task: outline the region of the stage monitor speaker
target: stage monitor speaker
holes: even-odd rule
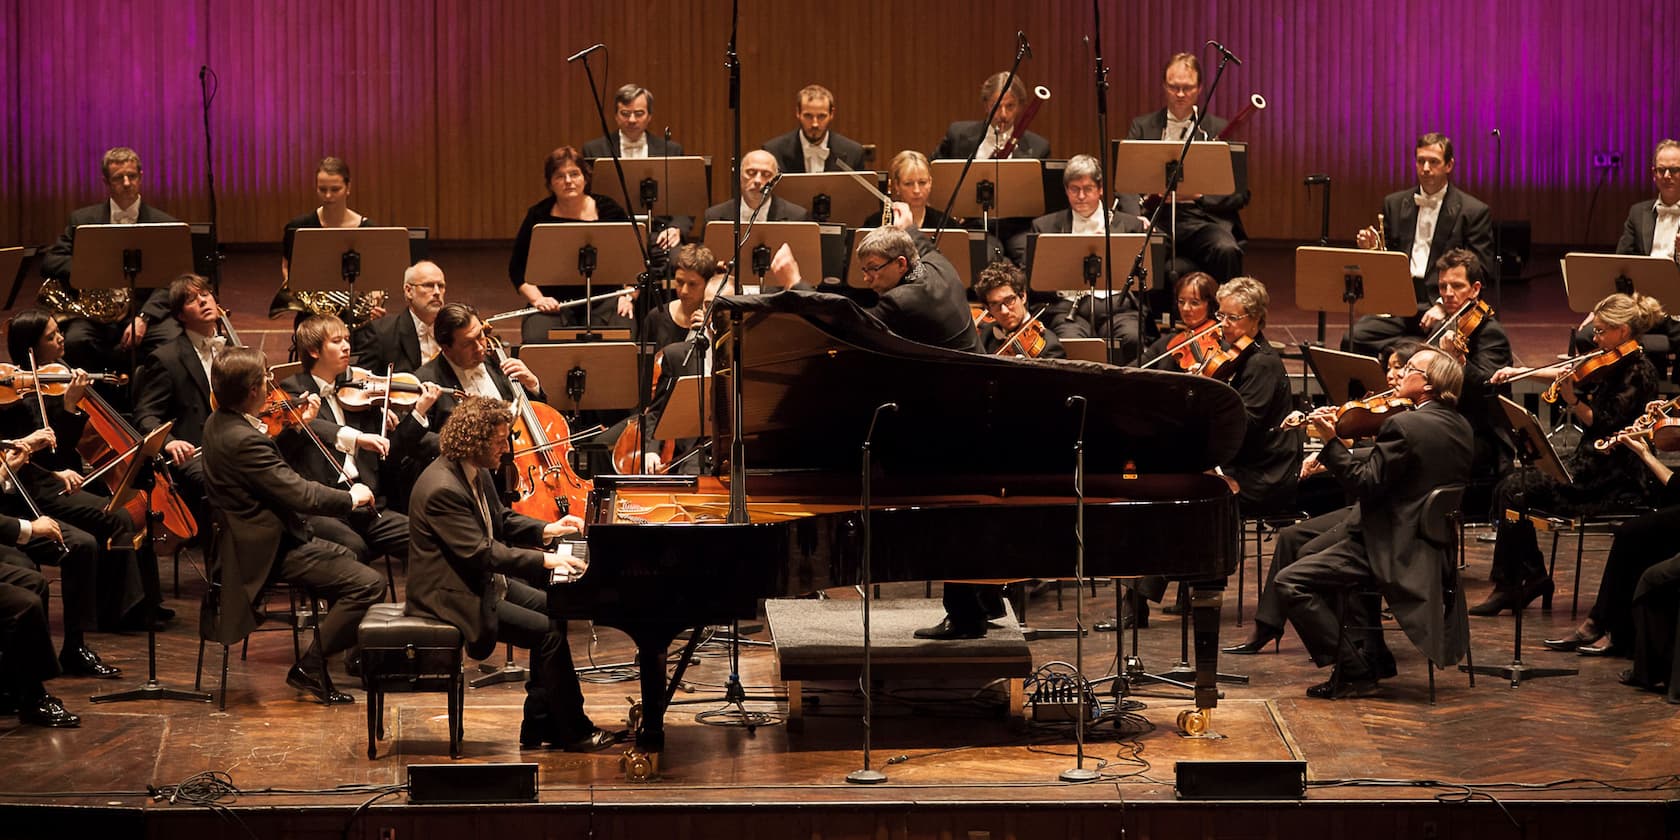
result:
[[[508,803],[531,802],[537,801],[537,763],[492,763],[488,764],[408,764],[409,803],[416,804]]]
[[[1306,763],[1302,761],[1182,761],[1175,764],[1175,792],[1178,799],[1205,800],[1249,800],[1298,799],[1304,797],[1306,790]]]

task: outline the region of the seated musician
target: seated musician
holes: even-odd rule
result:
[[[1210,274],[1221,284],[1242,273],[1244,232],[1239,212],[1249,204],[1251,194],[1246,190],[1228,195],[1177,194],[1176,215],[1171,208],[1161,208],[1156,227],[1176,236],[1176,258]],[[1132,119],[1125,140],[1183,140],[1195,124],[1195,106],[1202,91],[1202,68],[1199,59],[1192,53],[1177,53],[1170,58],[1163,71],[1163,88],[1167,101],[1162,109]],[[1228,121],[1210,114],[1202,120],[1196,141],[1215,140],[1225,129]],[[1122,213],[1141,214],[1141,203],[1136,194],[1119,195]]]
[[[1348,504],[1282,528],[1274,539],[1274,554],[1257,602],[1253,631],[1245,642],[1222,648],[1222,652],[1241,655],[1256,654],[1282,636],[1286,621],[1286,609],[1274,584],[1277,574],[1300,558],[1323,550],[1345,536],[1347,519],[1357,508]],[[1386,362],[1387,390],[1398,390],[1401,380],[1408,375],[1408,365],[1412,357],[1426,346],[1416,340],[1404,339],[1389,346]],[[1299,472],[1298,496],[1306,496],[1311,478],[1325,479],[1326,468],[1319,461],[1319,451],[1304,457]],[[1345,498],[1345,494],[1338,490],[1337,499]]]
[[[1403,190],[1386,195],[1382,207],[1382,231],[1373,226],[1361,229],[1355,236],[1359,247],[1376,251],[1380,247],[1409,255],[1412,281],[1417,302],[1416,312],[1362,316],[1349,331],[1347,350],[1375,356],[1389,343],[1405,335],[1426,336],[1454,313],[1439,300],[1437,263],[1447,250],[1458,248],[1470,250],[1484,269],[1494,266],[1491,215],[1487,204],[1448,183],[1454,166],[1452,141],[1443,134],[1431,132],[1417,138],[1414,163],[1419,185],[1416,190]]]
[[[989,355],[1066,359],[1066,353],[1058,337],[1045,324],[1041,313],[1029,314],[1027,309],[1024,272],[1012,263],[1000,261],[983,268],[974,291],[984,303],[986,315],[978,325],[982,353]]]
[[[326,704],[351,703],[354,698],[335,689],[326,666],[329,658],[355,645],[361,617],[385,592],[385,578],[358,561],[348,548],[316,536],[306,517],[313,515],[344,515],[375,502],[374,492],[360,482],[343,489],[308,480],[290,467],[256,415],[268,401],[271,385],[262,353],[254,348],[232,347],[217,355],[210,381],[219,406],[203,426],[203,473],[215,507],[226,522],[216,556],[221,568],[212,571],[220,585],[216,619],[209,625],[213,639],[228,645],[245,637],[259,622],[253,606],[267,582],[280,580],[307,587],[332,605],[319,622],[315,639],[287,675],[287,684]],[[303,412],[305,422],[313,419],[314,404]]]
[[[798,128],[765,141],[762,148],[776,157],[781,171],[794,173],[860,170],[864,169],[864,150],[861,144],[831,130],[831,122],[837,111],[834,94],[822,85],[811,84],[799,90],[796,97]]]
[[[0,715],[16,715],[20,724],[52,728],[74,728],[80,725],[80,718],[66,710],[62,700],[47,693],[44,683],[61,673],[54,659],[46,606],[49,596],[48,583],[39,573],[23,566],[0,563]],[[19,538],[19,527],[30,523],[7,517],[0,519],[0,541],[15,544]]]
[[[296,233],[299,229],[344,228],[373,227],[374,223],[365,216],[350,209],[347,203],[351,193],[350,170],[346,162],[337,157],[327,156],[318,161],[315,171],[315,191],[320,204],[315,210],[303,214],[287,222],[283,234],[283,254],[281,268],[283,281],[289,284],[289,269]],[[317,278],[303,278],[307,281],[313,281]]]
[[[922,153],[912,150],[903,150],[893,157],[888,166],[888,195],[893,201],[904,203],[909,209],[912,227],[931,234],[936,230],[947,225],[947,220],[940,208],[931,208],[928,204],[932,186],[931,169],[928,159]],[[881,218],[878,214],[873,214],[858,223],[857,228],[873,228],[880,224]]]
[[[647,132],[651,117],[654,98],[651,92],[635,83],[628,83],[619,87],[614,94],[614,117],[618,130],[613,133],[612,140],[618,142],[618,156],[624,159],[640,159],[654,157],[681,156],[685,153],[681,144]],[[591,159],[612,157],[612,152],[607,138],[596,137],[584,143],[582,149],[584,157]]]
[[[1644,472],[1633,452],[1621,447],[1599,453],[1592,444],[1617,433],[1637,419],[1657,393],[1657,374],[1650,360],[1637,350],[1595,370],[1591,377],[1576,384],[1565,367],[1555,366],[1561,401],[1585,429],[1575,450],[1564,458],[1574,483],[1563,485],[1531,466],[1507,474],[1495,488],[1489,517],[1499,525],[1491,576],[1496,587],[1486,600],[1470,609],[1471,615],[1490,616],[1506,609],[1521,609],[1538,597],[1549,599],[1554,586],[1539,548],[1533,524],[1526,516],[1509,522],[1505,511],[1543,511],[1552,515],[1574,516],[1631,508],[1643,503],[1646,495]],[[1665,317],[1660,302],[1645,295],[1615,293],[1601,300],[1593,309],[1593,332],[1599,348],[1608,352],[1633,341]],[[1493,384],[1504,382],[1523,372],[1505,367],[1491,376]],[[1537,371],[1545,376],[1555,373],[1550,368]]]
[[[1326,412],[1315,412],[1310,420],[1327,440],[1319,460],[1356,500],[1339,541],[1301,558],[1277,573],[1274,586],[1291,622],[1317,666],[1334,665],[1332,680],[1308,688],[1308,697],[1368,696],[1378,691],[1378,681],[1395,673],[1393,656],[1384,642],[1379,620],[1364,599],[1354,599],[1348,610],[1356,626],[1378,626],[1373,630],[1342,635],[1336,600],[1339,593],[1353,586],[1373,586],[1382,593],[1402,630],[1434,664],[1451,665],[1463,655],[1469,640],[1455,633],[1443,595],[1442,551],[1424,540],[1418,515],[1424,499],[1436,488],[1468,481],[1473,447],[1470,426],[1452,407],[1462,382],[1462,369],[1449,355],[1427,348],[1411,357],[1396,392],[1418,407],[1391,414],[1382,422],[1372,448],[1362,455],[1354,454],[1335,437],[1335,418]]]
[[[1134,361],[1140,325],[1136,308],[1123,295],[1113,307],[1106,305],[1107,289],[1059,291],[1052,295],[1035,293],[1030,300],[1035,309],[1043,298],[1053,300],[1048,323],[1058,336],[1065,338],[1105,338],[1117,343],[1120,364]],[[1099,234],[1103,231],[1103,171],[1097,159],[1089,155],[1076,155],[1068,161],[1062,180],[1070,208],[1035,218],[1030,225],[1030,234],[1060,233]],[[1144,229],[1134,215],[1112,212],[1107,219],[1109,232],[1136,233]],[[1024,264],[1028,235],[1022,234],[1011,242],[1012,259]],[[1042,286],[1047,278],[1039,278]]]
[[[1489,381],[1495,372],[1511,364],[1512,356],[1509,340],[1502,324],[1490,308],[1467,336],[1459,336],[1458,326],[1476,320],[1465,307],[1479,300],[1487,270],[1473,251],[1457,247],[1442,255],[1436,263],[1440,301],[1449,318],[1463,310],[1466,314],[1456,322],[1445,321],[1436,328],[1444,331],[1434,344],[1455,357],[1464,367],[1464,390],[1458,406],[1461,413],[1469,420],[1476,435],[1476,454],[1474,474],[1478,479],[1494,479],[1507,468],[1506,453],[1493,424],[1493,413],[1500,410],[1494,402],[1498,395],[1509,390]]]
[[[1586,619],[1568,636],[1544,640],[1545,647],[1559,651],[1574,651],[1587,656],[1613,655],[1628,656],[1641,649],[1636,611],[1644,589],[1650,588],[1642,578],[1648,571],[1680,553],[1680,481],[1676,481],[1674,471],[1658,459],[1645,439],[1635,436],[1617,436],[1652,474],[1658,509],[1618,524],[1604,568],[1597,595]],[[1667,683],[1670,658],[1645,663],[1647,672],[1661,673]],[[1672,650],[1673,627],[1669,627],[1667,641],[1644,639],[1642,645],[1649,650],[1654,642]],[[1672,571],[1654,573],[1658,576],[1672,575]]]
[[[162,604],[155,554],[135,552],[136,524],[126,509],[105,510],[110,498],[85,491],[82,458],[78,448],[89,419],[83,405],[90,397],[90,376],[76,369],[60,395],[25,393],[20,400],[0,406],[0,436],[29,443],[37,449],[16,472],[26,493],[46,515],[56,520],[64,533],[67,554],[49,546],[30,547],[29,554],[37,562],[49,562],[62,567],[66,617],[64,667],[71,674],[114,677],[117,670],[100,664],[97,656],[81,642],[86,629],[143,629],[151,620],[147,610]],[[37,366],[61,365],[64,341],[51,314],[38,310],[24,310],[9,320],[6,337],[9,353],[19,367],[27,367],[32,356]]]
[[[95,294],[106,295],[110,293],[90,291],[88,295],[79,295],[72,284],[72,259],[76,229],[82,225],[108,224],[167,223],[179,221],[141,200],[142,162],[132,148],[115,147],[103,153],[99,169],[108,192],[108,200],[73,211],[61,237],[44,252],[41,265],[42,278],[59,283],[74,308],[62,310],[43,295],[43,304],[55,310],[55,314],[69,319],[64,322],[67,361],[74,367],[95,371],[129,371],[129,353],[133,350],[142,362],[152,350],[177,336],[179,331],[168,319],[168,294],[160,288],[138,302],[139,314],[131,318],[122,313],[112,322],[92,319],[84,308]]]
[[[1680,141],[1665,139],[1657,144],[1652,156],[1651,175],[1657,190],[1656,198],[1635,203],[1630,208],[1615,253],[1680,259]],[[1680,347],[1680,319],[1671,316],[1651,333],[1667,336],[1670,349]],[[1575,352],[1586,352],[1593,348],[1589,317],[1582,322],[1575,336]]]
[[[998,72],[984,80],[979,93],[981,115],[991,112],[995,102],[997,107],[989,127],[981,120],[968,120],[952,122],[931,157],[935,159],[966,159],[972,154],[979,159],[991,159],[999,148],[1005,145],[1015,131],[1017,122],[1028,99],[1026,84],[1018,76],[1010,81],[1008,72]],[[1051,155],[1050,143],[1045,137],[1030,131],[1023,131],[1010,156],[1014,159],[1048,159]],[[1010,87],[1004,89],[1007,80]]]
[[[700,440],[692,438],[670,441],[670,453],[662,453],[666,442],[653,437],[677,382],[683,376],[708,374],[712,371],[711,328],[702,320],[712,300],[732,282],[725,274],[713,274],[717,265],[706,248],[686,245],[679,252],[675,264],[679,273],[679,295],[688,293],[681,287],[683,273],[691,273],[694,279],[704,278],[704,282],[690,287],[701,290],[702,296],[689,320],[691,328],[676,340],[662,346],[659,357],[659,374],[654,384],[646,423],[641,425],[644,471],[649,474],[661,474],[673,469],[673,465],[680,462],[679,474],[697,475],[703,472],[703,452],[690,456]],[[685,269],[685,263],[695,267]]]
[[[383,373],[389,366],[401,373],[411,373],[436,356],[439,349],[433,333],[433,322],[444,304],[447,284],[443,271],[433,261],[421,260],[404,271],[402,291],[407,305],[403,309],[368,322],[356,328],[351,336],[352,354],[358,366]]]
[[[489,396],[508,401],[513,400],[515,383],[534,401],[544,401],[545,396],[540,383],[523,361],[504,354],[499,365],[487,364],[489,336],[472,306],[456,303],[444,306],[434,322],[434,334],[440,346],[439,355],[415,372],[420,381],[439,384],[441,392],[426,416],[426,426],[434,431],[440,429],[458,402],[451,392],[462,391],[469,395]]]
[[[182,330],[174,340],[159,347],[140,370],[134,424],[140,434],[147,435],[167,422],[174,422],[162,450],[178,488],[197,520],[204,523],[205,487],[202,462],[194,456],[203,439],[203,427],[212,413],[210,373],[212,362],[226,346],[226,338],[217,332],[221,309],[206,277],[188,274],[177,278],[169,286],[170,313]]]
[[[1217,336],[1211,331],[1186,348],[1191,365],[1182,364],[1169,350],[1183,341],[1190,341],[1189,337],[1213,323],[1217,305],[1216,296],[1218,285],[1211,275],[1198,271],[1181,275],[1173,284],[1179,331],[1164,333],[1145,350],[1146,365],[1152,369],[1167,370],[1178,372],[1187,370],[1204,357],[1206,348],[1217,344]]]
[[[632,327],[633,300],[627,295],[564,309],[559,308],[564,300],[580,300],[585,297],[586,285],[537,285],[528,279],[530,246],[535,225],[549,223],[626,222],[630,215],[612,197],[592,192],[592,166],[589,160],[573,146],[562,146],[551,151],[545,160],[544,181],[550,195],[528,208],[517,234],[509,264],[509,278],[527,305],[540,311],[525,318],[522,328],[522,342],[532,344],[547,343],[549,329],[577,326],[584,323],[586,306],[590,323],[599,326]],[[613,285],[627,278],[596,278],[592,288],[595,294],[613,291]]]
[[[702,246],[690,244],[681,246],[672,259],[674,299],[650,311],[643,322],[641,334],[650,346],[661,347],[685,340],[700,323],[707,298],[706,286],[720,267],[710,250]]]
[[[740,184],[741,202],[737,207],[726,201],[712,206],[704,213],[704,222],[731,221],[738,218],[743,226],[755,222],[806,221],[809,217],[807,209],[771,194],[769,204],[765,203],[764,189],[780,172],[776,157],[768,151],[759,149],[743,154],[740,163]]]
[[[507,405],[496,399],[474,396],[465,398],[443,426],[440,436],[441,456],[427,467],[414,488],[411,510],[412,552],[406,610],[411,614],[446,621],[461,630],[469,656],[483,659],[504,642],[531,650],[530,672],[519,739],[522,748],[554,743],[569,751],[590,751],[610,745],[616,737],[590,722],[568,645],[565,622],[549,618],[544,590],[555,573],[563,584],[584,575],[587,564],[564,550],[544,551],[536,547],[582,530],[583,522],[577,515],[546,523],[503,507],[490,474],[508,451],[512,417]]]
[[[376,402],[359,410],[347,409],[336,396],[336,387],[350,371],[349,333],[343,322],[332,315],[311,315],[295,330],[295,347],[304,370],[278,384],[291,398],[309,401],[312,396],[321,403],[308,427],[335,457],[331,462],[309,436],[291,428],[282,432],[278,441],[289,463],[302,476],[321,485],[337,486],[355,482],[367,485],[376,497],[375,503],[340,516],[310,515],[309,522],[316,535],[349,548],[365,564],[382,555],[405,563],[409,545],[408,520],[404,514],[390,509],[380,488],[384,460],[418,450],[427,431],[418,418],[424,418],[442,391],[435,383],[422,383],[418,402],[401,418]]]

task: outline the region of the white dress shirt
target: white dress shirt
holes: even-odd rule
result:
[[[801,130],[798,135],[802,149],[806,172],[824,172],[830,153],[828,144],[829,134],[825,133],[820,143],[812,143]]]
[[[1448,188],[1444,186],[1434,194],[1417,193],[1412,197],[1418,208],[1418,213],[1410,259],[1410,273],[1415,278],[1421,278],[1427,275],[1429,267],[1429,258],[1432,240],[1435,233],[1439,212]]]
[[[127,209],[120,208],[114,200],[109,200],[110,208],[110,224],[137,224],[139,220],[139,211],[141,204],[141,200],[137,198],[133,204]]]
[[[1680,233],[1680,202],[1670,205],[1664,205],[1659,201],[1655,206],[1656,220],[1653,237],[1651,256],[1674,258],[1675,237]]]

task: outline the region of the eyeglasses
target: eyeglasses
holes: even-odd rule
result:
[[[1252,316],[1246,313],[1235,315],[1223,312],[1217,312],[1214,317],[1221,323],[1244,320]]]
[[[1401,378],[1414,373],[1427,378],[1427,369],[1418,368],[1408,364],[1400,369]]]
[[[860,266],[862,271],[867,275],[874,275],[879,273],[889,266],[893,265],[897,260],[895,259],[880,263],[874,266],[864,265]]]
[[[404,284],[410,287],[426,291],[436,291],[440,292],[446,290],[446,283],[434,281],[433,282],[411,283]]]
[[[1680,176],[1680,167],[1668,166],[1653,166],[1651,170],[1654,175],[1658,176],[1673,177]]]
[[[986,302],[986,307],[993,310],[1004,309],[1008,309],[1013,307],[1021,300],[1016,294],[1010,294],[997,300],[990,300]]]
[[[1194,85],[1181,85],[1165,84],[1164,87],[1169,93],[1185,95],[1189,95],[1194,93],[1200,88],[1200,84]]]

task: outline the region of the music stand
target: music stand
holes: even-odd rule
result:
[[[165,287],[179,275],[194,272],[190,227],[184,222],[122,225],[81,225],[76,228],[72,253],[73,269],[72,283],[77,290],[106,289],[128,289],[130,303],[129,322],[139,315],[141,304],[137,289]],[[130,368],[138,368],[138,340],[130,348]]]
[[[849,226],[858,220],[872,216],[878,217],[882,212],[882,200],[858,179],[864,179],[878,187],[879,175],[875,171],[859,171],[851,172],[785,173],[777,184],[775,194],[783,199],[810,209],[812,220],[819,222],[836,221]]]
[[[1330,405],[1339,405],[1367,394],[1386,390],[1386,371],[1379,360],[1370,356],[1336,350],[1304,343],[1302,347],[1308,365],[1327,397]]]
[[[584,286],[586,297],[594,297],[593,284],[596,276],[605,276],[610,283],[632,285],[644,269],[642,244],[646,236],[646,226],[638,223],[633,229],[622,222],[587,222],[583,223],[543,223],[533,227],[525,281],[537,286]],[[594,334],[592,319],[592,303],[584,306],[584,337]]]
[[[371,227],[367,228],[300,228],[295,233],[289,276],[298,280],[296,288],[323,287],[336,288],[335,279],[341,281],[348,294],[348,305],[357,299],[356,282],[364,276],[377,290],[397,287],[410,263],[409,231],[402,227]]]
[[[1032,291],[1094,290],[1098,279],[1103,276],[1103,237],[1099,234],[1045,233],[1029,239],[1027,253],[1028,286]],[[1109,233],[1108,238],[1116,266],[1130,266],[1147,243],[1143,233]]]
[[[37,249],[33,247],[13,246],[0,249],[0,278],[10,282],[10,289],[7,296],[4,308],[9,310],[15,305],[16,299],[22,287],[24,263],[36,254]]]
[[[819,284],[822,274],[821,242],[819,225],[813,222],[769,222],[761,221],[752,225],[750,233],[741,247],[741,253],[752,260],[748,268],[757,276],[761,291],[767,290],[764,282],[771,256],[784,244],[789,245],[802,278],[814,288]],[[704,238],[704,246],[714,254],[722,255],[734,252],[734,222],[726,220],[707,222]],[[742,272],[735,271],[736,278],[742,277]]]
[[[1357,315],[1398,313],[1410,316],[1416,312],[1416,292],[1411,281],[1409,255],[1392,251],[1303,246],[1296,248],[1296,306],[1304,310],[1326,312],[1346,307],[1350,334]]]
[[[604,328],[591,331],[587,331],[582,328],[555,328],[548,331],[548,341],[563,343],[584,340],[597,340],[605,342],[631,342],[631,330],[627,328]]]
[[[637,344],[628,342],[591,342],[522,346],[520,357],[544,385],[550,404],[559,407],[564,399],[572,414],[587,410],[616,410],[634,407],[638,404]]]
[[[930,191],[928,207],[946,207],[955,192],[955,202],[950,204],[952,216],[962,218],[980,217],[986,227],[993,218],[1032,218],[1043,214],[1045,205],[1041,161],[1034,159],[1007,159],[1003,160],[974,160],[966,179],[958,183],[965,160],[936,160],[931,162],[930,173],[934,186]]]
[[[1105,340],[1098,338],[1061,338],[1060,341],[1068,359],[1091,362],[1107,363],[1107,350]]]
[[[1562,461],[1536,417],[1520,405],[1502,394],[1498,397],[1503,425],[1517,449],[1517,459],[1535,467],[1543,474],[1562,484],[1573,485],[1573,477],[1566,464]]]
[[[1570,252],[1565,254],[1561,261],[1564,284],[1570,309],[1579,313],[1589,313],[1604,298],[1614,293],[1630,294],[1636,291],[1663,301],[1680,300],[1680,263],[1665,257]]]
[[[594,182],[602,193],[618,201],[629,212],[673,217],[686,216],[692,219],[701,216],[712,203],[706,159],[699,156],[677,156],[620,159],[624,175],[624,186],[634,191],[634,195],[626,196],[616,177],[597,177]],[[592,159],[598,174],[610,171],[612,157]],[[643,199],[647,194],[655,197],[651,208]]]
[[[654,439],[662,441],[671,440],[696,439],[710,435],[712,431],[712,420],[708,413],[705,417],[699,414],[697,389],[711,389],[712,377],[697,375],[680,376],[675,382],[666,402],[666,406],[653,432]]]
[[[1114,192],[1119,193],[1157,194],[1166,186],[1168,169],[1176,165],[1183,147],[1182,140],[1128,140],[1112,141]],[[1178,186],[1178,192],[1191,194],[1226,195],[1236,192],[1236,183],[1233,169],[1231,144],[1221,141],[1197,141],[1191,143]]]
[[[975,274],[974,243],[979,242],[983,245],[985,234],[979,231],[948,228],[941,230],[935,245],[937,250],[952,262],[965,289],[972,287]],[[858,242],[874,228],[859,228],[854,230],[848,252],[848,265],[845,276],[845,285],[854,288],[869,288],[861,268],[861,263],[852,259]],[[928,230],[925,234],[931,236]]]

